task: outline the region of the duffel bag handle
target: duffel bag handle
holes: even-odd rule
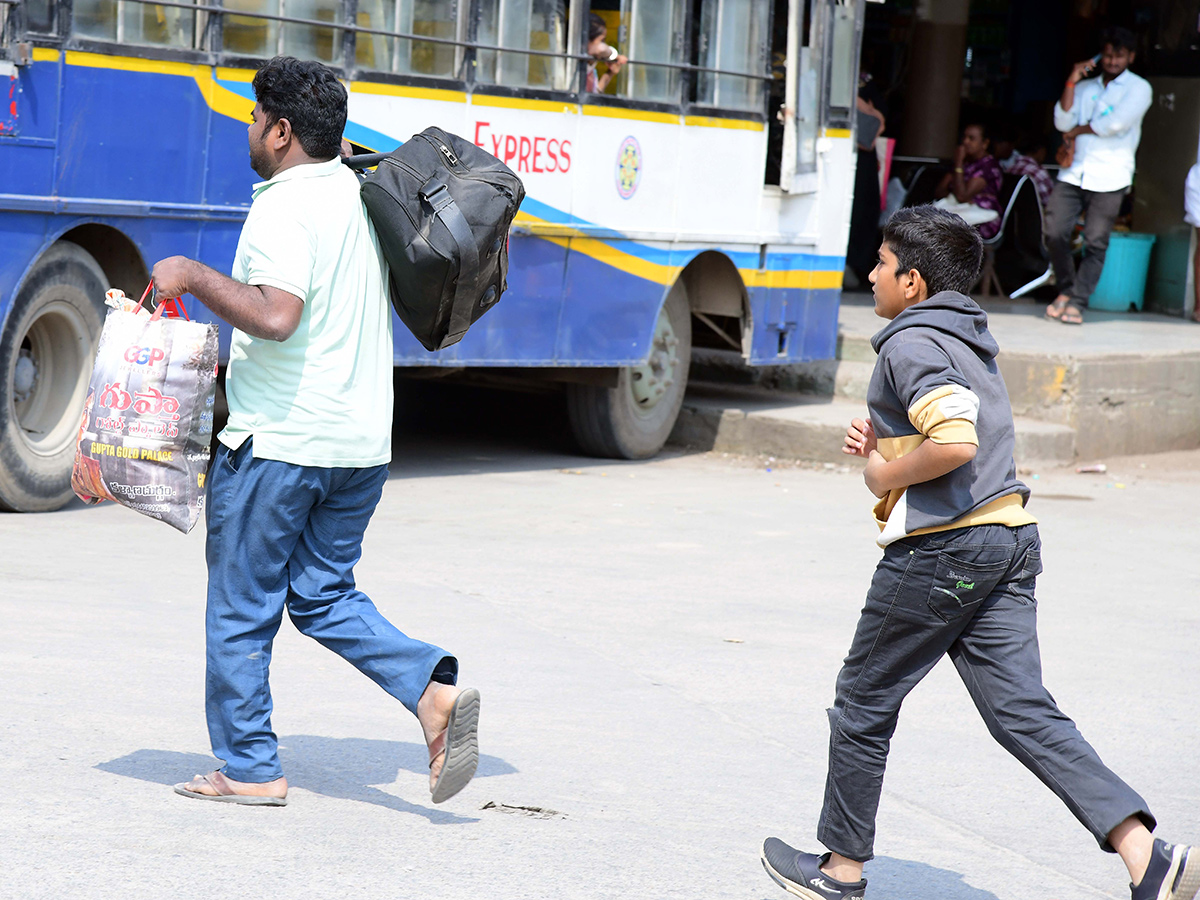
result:
[[[473,303],[467,300],[468,280],[465,274],[477,272],[479,265],[478,250],[469,226],[444,182],[435,174],[419,190],[420,197],[429,203],[435,214],[446,228],[458,247],[460,264],[446,340],[453,343],[450,339],[465,333],[470,326]]]

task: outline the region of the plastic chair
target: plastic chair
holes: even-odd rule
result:
[[[999,198],[1002,207],[1001,224],[995,235],[983,240],[984,260],[980,275],[973,292],[986,296],[1006,297],[995,269],[995,256],[997,251],[1004,244],[1010,217],[1019,195],[1027,183],[1032,190],[1033,186],[1028,176],[1022,175],[1018,177],[1004,174]]]

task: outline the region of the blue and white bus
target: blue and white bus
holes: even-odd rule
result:
[[[627,459],[658,452],[679,413],[692,346],[735,347],[750,364],[775,364],[833,357],[855,163],[853,122],[864,0],[125,0],[0,0],[0,509],[51,510],[68,500],[74,436],[109,286],[140,296],[154,260],[183,253],[228,272],[255,178],[248,163],[246,136],[255,67],[278,53],[320,60],[340,71],[350,95],[346,137],[360,151],[387,151],[430,124],[462,135],[502,159],[524,179],[528,194],[510,238],[509,291],[461,342],[440,353],[427,353],[398,322],[395,329],[396,366],[485,370],[562,385],[576,437],[585,452]],[[606,66],[585,54],[592,12],[607,23],[607,38],[629,60],[612,79],[588,78]]]

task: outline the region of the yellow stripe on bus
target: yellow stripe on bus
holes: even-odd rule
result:
[[[850,129],[832,128],[825,128],[822,136],[834,138],[850,138],[852,133]]]
[[[588,236],[570,226],[550,223],[526,213],[518,212],[513,225],[524,227],[533,235],[570,250],[581,253],[619,270],[658,284],[671,285],[677,278],[683,267],[651,262],[614,247],[602,239]],[[747,287],[761,287],[775,289],[836,289],[842,286],[843,273],[839,271],[738,269]]]
[[[56,49],[37,47],[33,49],[32,58],[34,62],[57,62],[60,57],[60,51]]]
[[[751,120],[733,119],[705,116],[686,116],[683,121],[687,125],[706,127],[711,127],[740,130],[763,131],[765,127],[763,123]]]
[[[761,287],[775,289],[817,289],[838,288],[842,287],[843,273],[838,271],[792,270],[771,270],[763,271],[752,269],[738,269],[747,287]]]
[[[350,91],[356,93],[392,96],[463,103],[466,99],[466,93],[459,91],[387,84],[375,82],[359,82],[351,82]]]
[[[577,114],[579,106],[561,101],[553,101],[529,99],[481,94],[472,94],[470,101],[471,105],[480,106],[495,107]]]
[[[250,123],[254,102],[223,87],[214,80],[212,68],[206,65],[105,55],[80,51],[66,51],[66,65],[168,75],[193,78],[207,105],[216,112],[239,121]],[[229,76],[227,80],[242,80],[240,70],[222,69],[223,77]]]
[[[584,105],[583,110],[583,115],[622,119],[657,122],[669,124],[678,124],[680,120],[680,115],[660,112],[594,105]]]

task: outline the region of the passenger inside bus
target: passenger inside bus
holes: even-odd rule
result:
[[[587,53],[592,59],[587,68],[586,91],[590,93],[604,92],[610,81],[627,62],[628,58],[606,43],[607,33],[606,22],[594,11],[589,18]],[[600,61],[606,63],[607,69],[603,74],[597,75],[597,65]]]

